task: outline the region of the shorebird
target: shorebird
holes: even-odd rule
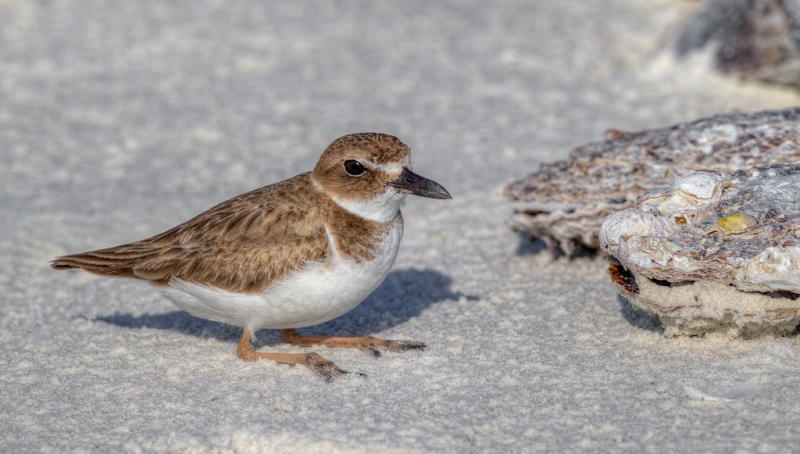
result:
[[[344,338],[299,335],[294,329],[324,323],[353,309],[383,282],[395,261],[403,230],[403,219],[400,210],[407,193],[438,200],[452,198],[442,186],[411,171],[409,147],[395,137],[375,132],[342,136],[326,148],[313,171],[234,197],[167,231],[147,239],[115,247],[60,257],[50,263],[56,270],[78,268],[103,276],[133,278],[150,283],[181,309],[197,317],[244,327],[236,353],[244,362],[266,358],[284,364],[305,364],[329,381],[346,372],[316,353],[275,353],[254,351],[251,342],[259,329],[281,329],[282,341],[299,346],[355,347],[368,350],[379,356],[381,350],[398,351],[426,348],[423,343],[362,337]]]

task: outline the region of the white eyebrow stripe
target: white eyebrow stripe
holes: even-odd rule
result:
[[[376,171],[381,171],[390,175],[399,175],[402,171],[408,164],[408,162],[403,163],[397,162],[391,162],[382,164],[378,164],[372,161],[364,161],[363,164],[371,170]]]

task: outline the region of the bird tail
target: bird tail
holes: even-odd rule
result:
[[[144,251],[132,251],[117,247],[59,257],[49,263],[54,270],[63,270],[79,268],[91,273],[103,276],[118,277],[135,277],[133,270],[133,265],[137,258],[141,258]],[[143,255],[151,255],[146,253]]]

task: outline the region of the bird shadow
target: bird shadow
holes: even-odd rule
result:
[[[417,316],[434,303],[449,300],[458,300],[465,297],[468,301],[478,301],[478,297],[450,291],[452,279],[444,274],[431,270],[406,269],[391,272],[382,284],[357,307],[344,315],[323,324],[303,329],[301,334],[308,335],[337,336],[360,336],[369,335],[404,323]],[[182,310],[161,314],[144,314],[137,316],[121,313],[94,318],[98,321],[123,327],[137,329],[143,328],[168,330],[203,338],[214,338],[224,341],[237,342],[241,334],[241,328],[195,317]],[[262,330],[257,333],[256,349],[268,345],[273,346],[282,343],[278,330]]]

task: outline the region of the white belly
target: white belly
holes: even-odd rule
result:
[[[255,294],[232,293],[198,284],[177,280],[170,281],[169,286],[156,287],[169,299],[180,308],[197,317],[245,327],[252,333],[264,328],[284,329],[305,327],[320,324],[335,318],[353,309],[381,284],[394,264],[403,231],[402,217],[398,216],[383,240],[375,249],[375,258],[371,261],[356,262],[342,258],[337,253],[327,261],[308,264],[302,271],[293,273],[267,288],[263,293]]]

